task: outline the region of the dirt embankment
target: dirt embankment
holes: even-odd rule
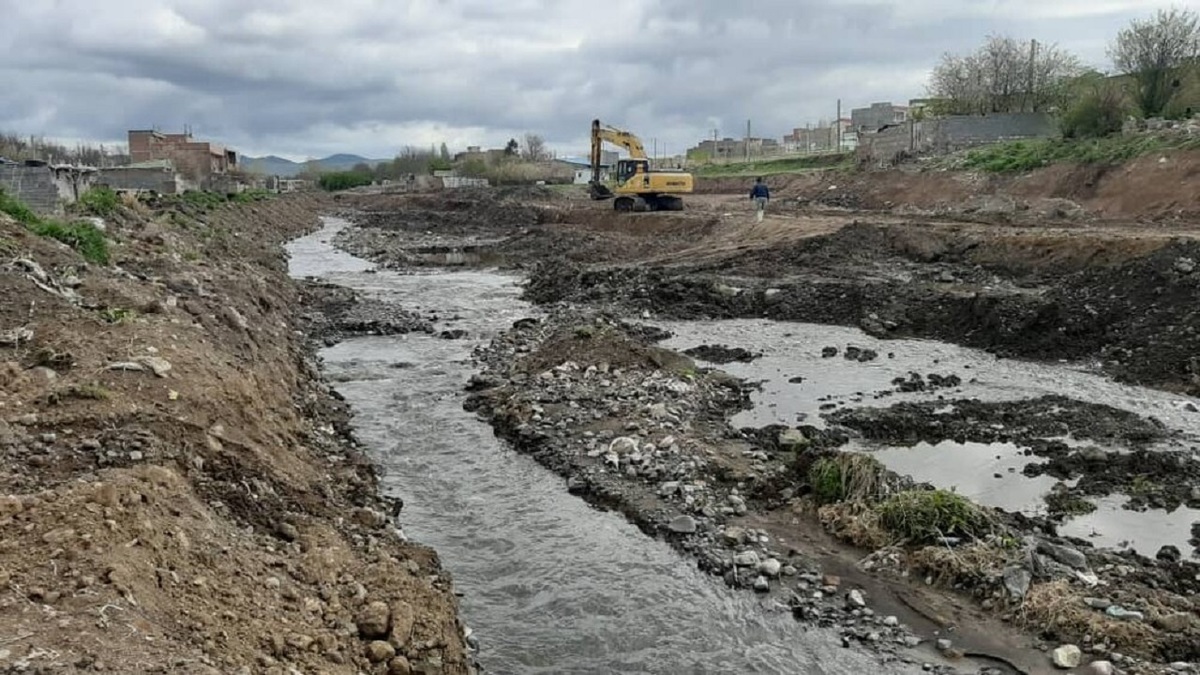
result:
[[[63,244],[36,236],[0,215],[0,334],[0,561],[0,671],[27,672],[334,673],[467,673],[469,667],[450,581],[431,550],[404,542],[391,522],[397,504],[378,497],[376,471],[348,433],[349,412],[322,382],[297,318],[301,296],[287,276],[281,243],[316,226],[317,198],[299,197],[212,209],[126,205],[106,223],[112,264],[90,265]]]
[[[836,171],[777,175],[766,178],[775,199],[798,200],[818,205],[871,210],[892,210],[933,214],[980,214],[1018,218],[1023,216],[1155,220],[1189,219],[1200,215],[1200,150],[1156,152],[1120,165],[1083,164],[1057,164],[1016,176],[940,169],[922,170],[919,165],[890,170],[858,172]],[[748,178],[698,179],[698,193],[740,195],[748,191]]]

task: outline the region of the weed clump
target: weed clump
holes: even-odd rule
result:
[[[88,211],[98,216],[107,217],[115,213],[120,202],[119,197],[115,191],[105,186],[98,186],[90,189],[78,198],[79,204]]]
[[[885,469],[882,464],[872,457],[857,453],[839,453],[832,456],[819,459],[809,468],[807,477],[815,498],[818,504],[828,504],[844,501],[860,501],[879,496],[885,487]]]
[[[40,236],[52,238],[66,244],[77,251],[82,257],[90,262],[103,265],[109,263],[109,254],[108,245],[103,233],[92,223],[84,221],[67,223],[55,221],[39,221],[28,227],[31,231]]]
[[[912,543],[924,543],[935,542],[944,537],[960,537],[975,540],[993,531],[993,520],[979,507],[960,495],[946,490],[908,490],[894,495],[878,506],[881,526],[889,532]]]

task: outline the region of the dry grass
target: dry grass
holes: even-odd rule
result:
[[[918,570],[923,574],[933,577],[935,584],[943,586],[965,585],[969,588],[992,585],[993,581],[1017,555],[1013,551],[1004,549],[992,542],[975,542],[964,546],[952,548],[944,546],[929,546],[913,551],[909,558],[910,567]]]
[[[1088,634],[1095,640],[1102,640],[1116,651],[1144,658],[1153,658],[1161,648],[1161,640],[1156,630],[1146,623],[1117,620],[1087,606],[1084,601],[1084,594],[1064,580],[1034,584],[1029,590],[1022,606],[1016,616],[1019,623],[1027,628],[1045,632],[1064,639],[1078,639]]]
[[[878,513],[869,505],[859,502],[839,502],[819,507],[817,511],[818,517],[824,528],[842,540],[862,548],[874,550],[888,546],[892,543],[891,538],[881,526]]]

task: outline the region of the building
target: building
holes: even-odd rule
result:
[[[179,134],[167,134],[152,130],[129,130],[128,141],[131,160],[133,164],[163,160],[169,160],[182,175],[206,188],[214,182],[238,167],[238,157],[235,151],[214,143],[195,140],[189,130]]]
[[[80,196],[94,185],[97,171],[94,167],[63,164],[51,164],[38,160],[28,160],[22,163],[7,161],[0,163],[0,188],[12,195],[37,213],[51,215],[62,214],[64,205],[76,202]]]
[[[134,163],[126,166],[101,169],[97,182],[119,192],[130,192],[134,193],[147,192],[161,194],[180,194],[190,189],[196,189],[197,184],[190,181],[177,171],[172,161],[167,159],[161,159]]]
[[[687,156],[692,159],[699,159],[735,161],[744,159],[748,156],[753,158],[778,154],[783,150],[781,144],[773,138],[762,138],[736,139],[727,137],[719,140],[705,140],[687,151]]]
[[[590,183],[592,176],[591,164],[589,158],[574,157],[565,157],[553,160],[554,162],[569,167],[573,172],[573,184],[585,185]],[[600,167],[600,178],[601,182],[607,182],[610,178],[610,168],[615,163],[616,153],[611,153],[614,162],[610,163],[602,163]]]
[[[842,118],[835,124],[823,123],[815,128],[794,128],[792,133],[783,137],[784,150],[800,152],[834,152],[840,147],[841,152],[854,149],[856,136],[852,133],[852,121],[848,118]]]
[[[888,102],[873,103],[868,107],[851,110],[851,125],[854,130],[861,132],[875,132],[887,127],[902,123],[908,119],[909,108],[902,106],[898,106]]]

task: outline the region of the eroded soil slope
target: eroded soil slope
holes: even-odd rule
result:
[[[66,245],[34,235],[0,215],[0,334],[0,570],[0,671],[247,672],[465,673],[468,667],[449,579],[430,550],[403,542],[392,525],[393,505],[378,498],[375,470],[347,433],[348,412],[322,384],[297,322],[299,294],[287,276],[281,243],[316,226],[317,198],[299,197],[210,210],[128,204],[106,223],[112,264],[88,264]]]

